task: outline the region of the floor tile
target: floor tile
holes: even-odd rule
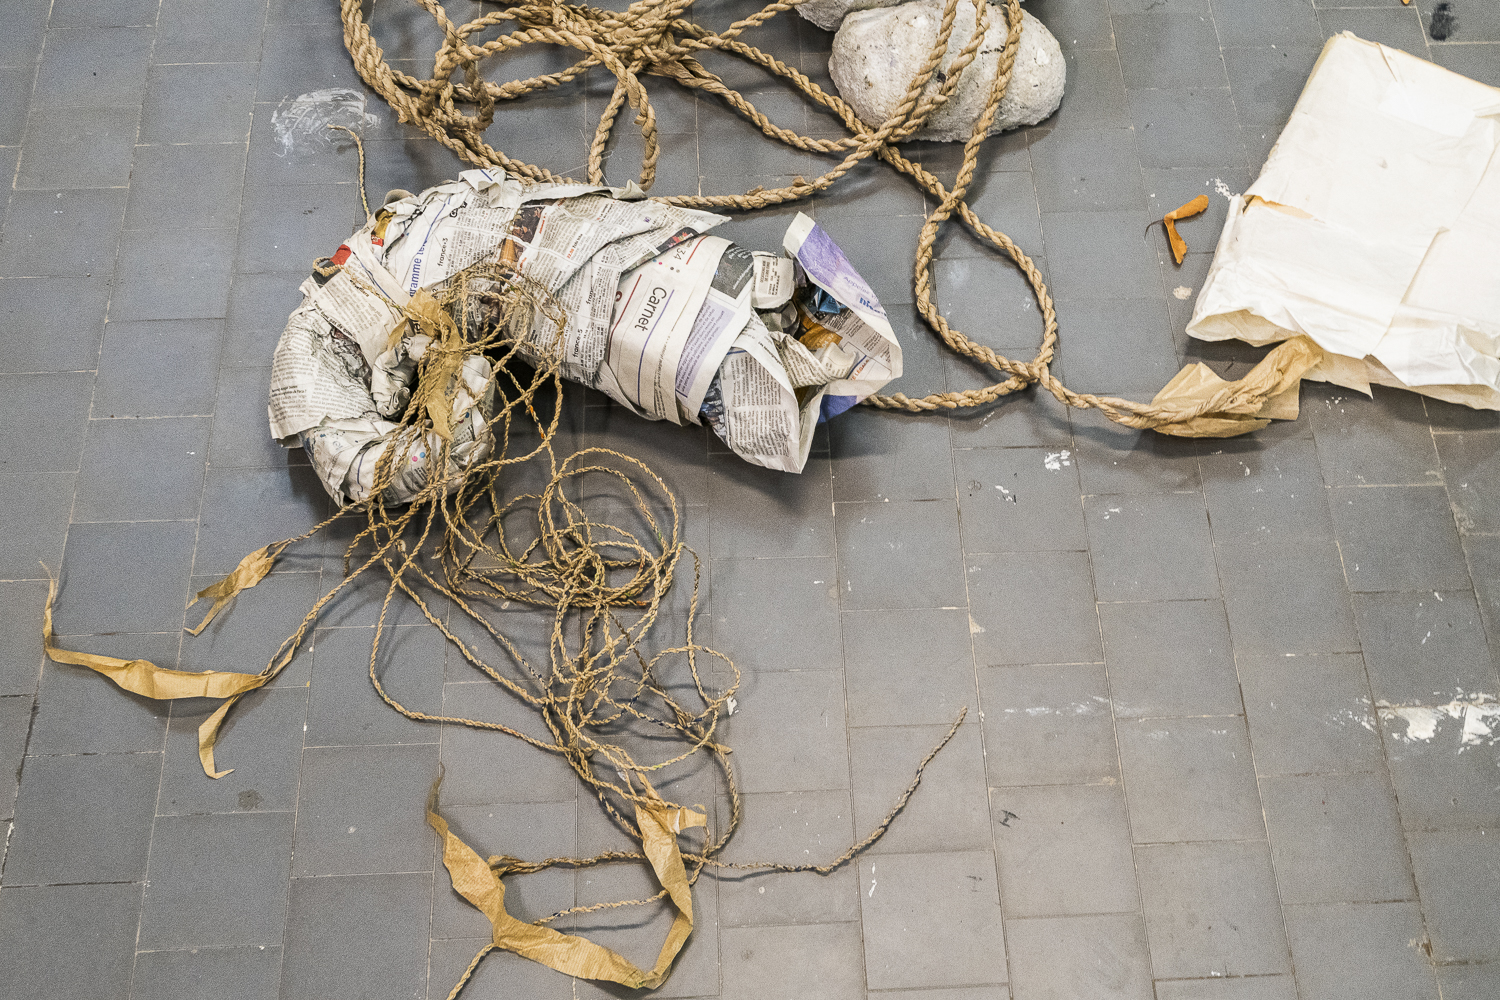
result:
[[[1084,494],[1157,493],[1198,490],[1200,483],[1197,458],[1203,447],[1196,441],[1134,430],[1100,420],[1091,420],[1088,425],[1080,426],[1075,438],[1077,445],[1075,454]]]
[[[1129,125],[1129,116],[1119,56],[1111,46],[1096,48],[1071,47],[1064,41],[1063,46],[1067,67],[1067,83],[1064,96],[1066,107],[1047,122],[1056,130],[1106,126],[1115,127]]]
[[[859,408],[830,423],[833,495],[837,501],[864,501],[945,499],[954,495],[953,461],[949,451],[949,430],[947,421],[926,416],[905,416],[871,412],[865,408]]]
[[[974,554],[966,559],[973,649],[976,661],[988,665],[1017,664],[1029,662],[1097,662],[1102,658],[1088,555],[1084,552]]]
[[[216,388],[215,370],[222,331],[221,321],[200,319],[153,322],[110,322],[106,327],[94,397],[94,415],[101,418],[204,415],[213,413]]]
[[[1224,87],[1225,79],[1219,40],[1212,20],[1200,16],[1152,12],[1114,18],[1115,39],[1123,72],[1125,86],[1133,91],[1140,88]]]
[[[28,749],[31,754],[138,753],[159,751],[163,746],[172,704],[123,691],[105,677],[85,667],[49,661],[43,667]],[[167,669],[176,668],[179,637],[174,631],[133,635],[83,636],[66,638],[60,645],[70,650],[132,659],[141,658]]]
[[[1222,44],[1227,48],[1245,44],[1287,46],[1320,44],[1325,36],[1312,5],[1298,0],[1275,0],[1249,8],[1221,0],[1213,4],[1214,21]]]
[[[91,420],[80,469],[78,494],[74,501],[73,520],[79,521],[174,520],[194,518],[198,512],[211,418],[195,417],[145,421],[131,419]]]
[[[115,632],[171,631],[181,626],[197,524],[193,521],[161,521],[157,522],[77,524],[70,529],[64,569],[66,584],[61,590],[55,618],[56,632],[67,636]]]
[[[1138,911],[1140,906],[1130,845],[1130,829],[1121,788],[1109,785],[996,788],[991,791],[994,839],[1003,908],[1008,916],[1032,917]]]
[[[1137,848],[1135,854],[1142,892],[1155,975],[1162,979],[1290,973],[1291,969],[1268,849],[1264,843],[1244,842],[1152,845]]]
[[[154,32],[149,26],[50,30],[37,74],[33,107],[94,107],[107,104],[138,104],[143,97]]]
[[[1427,930],[1431,937],[1433,959],[1439,962],[1463,961],[1467,962],[1494,961],[1500,948],[1493,931],[1497,900],[1491,888],[1500,858],[1494,830],[1474,829],[1454,831],[1414,833],[1408,836]]]
[[[1410,8],[1390,8],[1386,9],[1320,9],[1317,15],[1325,32],[1330,35],[1345,31],[1354,32],[1358,37],[1404,51],[1423,59],[1429,59],[1429,49],[1422,22],[1417,11]]]
[[[1437,975],[1443,997],[1453,1000],[1483,1000],[1484,996],[1493,995],[1500,986],[1500,963],[1483,963],[1485,964],[1444,966],[1437,968]]]
[[[1216,543],[1268,540],[1283,542],[1301,538],[1330,539],[1334,531],[1328,510],[1328,496],[1314,441],[1303,439],[1276,441],[1227,441],[1219,452],[1200,459],[1203,487]]]
[[[136,956],[131,997],[135,1000],[190,1000],[208,993],[226,1000],[274,1000],[278,993],[282,959],[282,947],[257,947],[147,952]]]
[[[710,466],[708,490],[711,525],[711,551],[713,556],[745,556],[762,558],[777,556],[831,556],[834,550],[834,515],[827,459],[811,458],[801,476],[789,476],[783,473],[750,465],[735,457],[727,455],[723,460],[715,459]]]
[[[11,542],[0,555],[0,575],[10,579],[39,579],[48,575],[42,566],[56,567],[61,561],[70,508],[77,477],[74,472],[28,474],[0,474],[0,528]]]
[[[325,491],[309,467],[298,465],[287,469],[259,468],[244,469],[211,467],[206,475],[203,504],[200,519],[200,540],[192,570],[201,576],[232,572],[244,555],[281,538],[297,537],[322,522],[329,513]]]
[[[302,763],[303,730],[306,723],[308,692],[301,685],[283,689],[267,688],[245,695],[228,715],[215,748],[216,766],[233,772],[216,780],[206,777],[197,754],[199,727],[219,706],[208,700],[176,703],[168,735],[157,812],[164,815],[296,810]]]
[[[1406,868],[1406,853],[1394,800],[1383,774],[1325,776],[1287,776],[1262,779],[1260,785],[1283,904],[1375,902],[1414,899],[1414,887]]]
[[[739,747],[735,754],[741,789],[746,792],[803,791],[846,788],[848,783],[847,744],[844,728],[845,683],[842,671],[817,670],[749,675],[744,680],[739,698],[742,708],[729,723],[731,744]]]
[[[867,982],[871,990],[923,986],[961,986],[1008,981],[993,858],[989,852],[891,855],[863,860],[860,864]]]
[[[1497,690],[1497,677],[1475,598],[1468,590],[1441,592],[1353,594],[1372,691],[1377,701],[1401,704],[1441,704],[1465,692]]]
[[[961,606],[965,602],[956,503],[946,501],[839,504],[838,554],[840,599],[844,610]]]
[[[235,229],[186,229],[182,230],[126,230],[123,235],[116,272],[116,289],[110,304],[110,320],[127,321],[198,319],[219,319],[225,315],[230,280],[229,263],[234,257]]]
[[[1360,648],[1349,596],[1344,582],[1339,550],[1333,543],[1234,543],[1217,546],[1216,553],[1231,634],[1237,653],[1357,652]]]
[[[1181,980],[1158,980],[1156,984],[1158,1000],[1297,1000],[1297,987],[1292,975],[1274,975],[1232,979],[1216,978]]]
[[[1497,453],[1500,449],[1500,433],[1473,433],[1435,436],[1450,497],[1454,506],[1454,516],[1462,534],[1500,534],[1500,507],[1493,495],[1497,480],[1494,468]]]
[[[1235,715],[1243,711],[1223,605],[1217,601],[1177,601],[1154,603],[1101,604],[1099,611],[1116,717]]]
[[[24,1000],[66,996],[80,1000],[113,1000],[126,994],[130,987],[135,928],[142,890],[139,884],[108,884],[25,888],[8,886],[0,897],[0,939],[7,941],[7,961],[0,969],[0,988],[9,996]]]
[[[37,109],[32,114],[15,184],[18,189],[114,188],[127,186],[131,178],[131,165],[140,111],[136,105],[120,107],[93,107]]]
[[[381,699],[369,677],[374,630],[360,628],[320,629],[313,654],[312,684],[309,698],[306,740],[307,747],[351,747],[396,744],[431,744],[439,741],[436,725],[412,720],[394,711]],[[425,626],[383,629],[375,672],[387,694],[408,709],[433,715],[442,714],[445,652],[446,640],[437,629]]]
[[[991,786],[1108,783],[1118,780],[1118,759],[1109,704],[1109,688],[1102,665],[988,667],[980,670],[980,687],[984,716],[987,772]]]
[[[1150,167],[1214,166],[1237,162],[1241,156],[1238,117],[1230,91],[1205,82],[1200,89],[1162,90],[1143,89],[1130,91],[1130,101],[1143,165]],[[1222,65],[1214,58],[1212,68],[1205,70],[1207,78],[1223,75]]]
[[[507,952],[491,951],[475,970],[466,987],[478,995],[503,994],[516,989],[537,1000],[571,1000],[575,996],[573,979],[537,963]],[[482,947],[490,943],[490,937],[472,939],[432,940],[429,954],[427,988],[423,995],[431,1000],[445,1000]]]
[[[1068,298],[1058,301],[1065,367],[1065,382],[1076,391],[1114,395],[1123,391],[1133,395],[1138,387],[1145,398],[1172,378],[1180,368],[1170,331],[1166,300],[1159,297],[1135,297],[1123,299]]]
[[[45,375],[0,376],[0,390],[8,404],[8,432],[4,445],[0,445],[0,473],[23,474],[76,471],[84,439],[94,378],[92,372],[71,372]]]
[[[1447,493],[1438,486],[1417,487],[1345,488],[1330,491],[1329,498],[1350,591],[1461,589],[1469,584]]]
[[[293,879],[287,915],[286,951],[283,963],[281,997],[326,1000],[400,1000],[423,995],[431,874],[395,874]]]
[[[190,63],[177,65],[154,65],[151,71],[143,101],[141,141],[147,143],[242,143],[248,141],[251,109],[255,98],[256,66],[252,63]]]
[[[950,723],[962,706],[973,706],[976,700],[974,664],[969,615],[961,609],[875,612],[847,612],[842,616],[848,693],[848,718],[851,726],[882,726]]]
[[[856,923],[836,923],[797,926],[725,928],[720,932],[723,967],[724,998],[792,998],[810,989],[831,1000],[859,1000],[864,997],[860,926]]]
[[[1286,906],[1288,932],[1300,987],[1306,997],[1329,998],[1344,995],[1435,998],[1439,995],[1433,970],[1417,943],[1424,935],[1422,917],[1415,902],[1351,905]]]
[[[792,863],[823,865],[829,863],[865,832],[855,833],[850,795],[843,791],[762,793],[745,797],[746,820],[736,832],[724,856],[727,861],[777,860]],[[859,899],[856,867],[847,865],[831,874],[721,871],[717,874],[719,919],[724,927],[837,923],[858,921]]]
[[[1163,294],[1153,248],[1146,243],[1144,233],[1151,220],[1146,212],[1097,212],[1043,213],[1042,222],[1048,261],[1052,270],[1050,288],[1055,296],[1066,298],[1156,298]]]
[[[1389,771],[1397,796],[1404,826],[1409,830],[1461,829],[1500,824],[1500,781],[1496,780],[1495,769],[1500,766],[1500,753],[1486,717],[1478,711],[1470,733],[1469,708],[1460,704],[1449,707],[1405,707],[1380,711]]]
[[[162,757],[155,753],[30,757],[24,764],[4,875],[6,886],[72,883],[139,882],[145,877],[153,790],[159,778]]]
[[[711,619],[713,647],[741,664],[754,664],[757,670],[788,670],[825,668],[839,663],[841,657],[836,562],[830,558],[777,559],[725,558],[714,560],[712,595],[707,603]],[[766,655],[766,650],[776,650],[775,655]]]
[[[1239,678],[1259,775],[1379,771],[1383,762],[1380,741],[1362,658],[1354,653],[1313,656],[1244,655],[1238,657]]]
[[[1219,840],[1254,840],[1264,837],[1264,827],[1244,723],[1237,717],[1123,720],[1117,726],[1123,773],[1130,801],[1133,833],[1137,843]]]
[[[1091,998],[1110,998],[1154,1000],[1149,953],[1143,921],[1138,914],[1120,914],[1021,919],[1007,922],[1007,941],[1012,963],[1012,991],[1017,1000],[1065,1000]]]
[[[77,371],[93,368],[97,365],[108,293],[105,278],[34,278],[0,279],[0,342],[5,369],[18,372]],[[49,331],[46,337],[35,336],[36,330],[43,327]]]
[[[294,815],[290,813],[252,813],[237,815],[160,817],[154,824],[150,867],[137,947],[146,950],[281,944],[285,919]]]
[[[1056,129],[1039,137],[1031,146],[1031,155],[1036,177],[1037,195],[1041,211],[1135,210],[1145,208],[1146,196],[1139,170],[1134,131],[1128,127],[1080,131]]]
[[[1088,497],[1084,501],[1097,594],[1099,602],[1211,599],[1219,598],[1219,579],[1202,498],[1199,494],[1178,493],[1155,495]]]
[[[420,811],[410,805],[423,799],[437,773],[437,746],[333,747],[309,749],[304,753],[303,774],[297,813],[298,823],[293,850],[295,876],[431,871],[436,852],[435,838]]]
[[[33,699],[29,694],[0,697],[0,819],[10,820],[14,815],[14,806],[19,774],[28,741],[33,703]]]
[[[1373,386],[1374,399],[1338,387],[1326,386],[1309,392],[1303,411],[1314,429],[1325,482],[1335,486],[1417,485],[1438,482],[1443,476],[1421,398],[1412,393]]]
[[[956,451],[954,457],[963,542],[966,553],[995,552],[1029,552],[1075,550],[1085,548],[1082,512],[1076,504],[1079,490],[1076,469],[1065,450],[1057,453],[1044,449],[986,448]]]
[[[131,195],[125,218],[126,228],[199,229],[221,229],[237,227],[247,147],[239,143],[214,143],[205,145],[170,144],[137,147],[130,177]]]
[[[253,5],[222,7],[199,0],[163,0],[157,20],[157,38],[153,56],[157,63],[198,62],[231,62],[255,60],[261,55],[261,36],[266,14]]]
[[[157,17],[157,5],[146,0],[126,0],[116,3],[101,3],[96,0],[60,0],[53,5],[48,24],[51,29],[109,27],[136,25],[155,25]]]

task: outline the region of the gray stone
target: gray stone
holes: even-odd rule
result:
[[[840,93],[867,123],[882,123],[894,113],[935,42],[944,7],[943,0],[918,0],[892,8],[857,11],[847,15],[834,40],[828,69]],[[1060,105],[1067,71],[1058,42],[1041,22],[1023,11],[1023,25],[1011,81],[988,133],[992,134],[1045,120]],[[967,139],[987,100],[1007,33],[1004,7],[992,4],[984,43],[947,103],[935,111],[911,140],[961,141]],[[924,90],[925,95],[938,92],[944,74],[972,35],[975,11],[971,0],[960,0],[950,41],[939,71]]]

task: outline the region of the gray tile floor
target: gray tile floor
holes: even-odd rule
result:
[[[580,392],[568,442],[617,446],[657,464],[688,505],[688,537],[706,559],[709,594],[699,634],[746,667],[740,710],[729,725],[748,805],[733,858],[827,859],[877,820],[960,705],[972,712],[886,841],[835,876],[702,880],[695,936],[661,995],[679,997],[955,1000],[1289,1000],[1500,997],[1500,761],[1481,711],[1454,706],[1425,733],[1416,707],[1500,695],[1500,419],[1389,391],[1366,398],[1309,385],[1302,418],[1246,440],[1186,442],[1130,433],[1027,394],[984,412],[919,418],[859,411],[837,421],[799,478],[748,468],[695,431],[643,425]],[[0,818],[10,823],[0,887],[0,996],[19,998],[442,998],[485,935],[484,921],[452,894],[419,808],[442,761],[450,815],[480,850],[540,858],[620,844],[565,770],[506,740],[406,722],[377,702],[363,676],[374,602],[344,600],[289,672],[239,707],[219,749],[234,774],[213,783],[197,767],[193,733],[209,707],[141,701],[78,669],[42,662],[42,561],[65,570],[59,628],[68,646],[193,668],[256,670],[337,570],[295,560],[197,639],[182,638],[184,599],[257,546],[315,524],[327,503],[306,466],[268,441],[263,409],[270,351],[305,272],[358,222],[352,148],[323,138],[282,146],[272,115],[298,94],[357,84],[329,0],[8,0],[0,17],[0,172],[9,176],[0,252]],[[1256,352],[1186,342],[1183,326],[1225,210],[1216,186],[1242,191],[1270,147],[1324,38],[1346,28],[1500,85],[1500,5],[1451,0],[1459,28],[1444,45],[1425,39],[1434,1],[1031,0],[1068,53],[1068,98],[1046,125],[992,142],[974,200],[1045,267],[1060,306],[1063,374],[1073,387],[1148,397],[1187,358],[1240,374]],[[865,170],[809,208],[872,280],[904,339],[908,392],[978,385],[979,375],[936,349],[914,320],[909,262],[924,200],[890,175]],[[819,158],[772,145],[717,107],[656,86],[666,148],[658,193],[738,191],[820,169]],[[940,298],[959,326],[1007,352],[1028,352],[1038,316],[1015,272],[954,232],[936,268]],[[501,113],[491,136],[509,152],[576,171],[609,84],[595,80]],[[403,629],[385,679],[410,705],[515,719],[517,712],[421,628]],[[453,175],[460,164],[371,100],[371,189],[418,188]],[[531,914],[641,892],[639,871],[520,879],[513,905]],[[470,996],[552,998],[608,993],[502,954],[485,961]],[[389,54],[416,71],[437,40],[425,15],[403,0],[377,0],[372,17]],[[784,17],[759,39],[822,80],[831,36]],[[1215,211],[1183,226],[1194,255],[1178,270],[1146,221],[1203,191]],[[750,71],[730,74],[781,122],[826,135],[834,126]],[[647,961],[666,925],[660,917],[580,928]],[[735,221],[725,232],[751,247],[777,247],[789,211]],[[621,138],[608,175],[630,178],[638,142]],[[703,0],[701,17],[722,24],[751,6]],[[947,169],[957,152],[933,145],[918,157]],[[527,54],[514,76],[560,63]]]

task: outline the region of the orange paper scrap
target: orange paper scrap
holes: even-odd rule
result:
[[[1201,195],[1182,206],[1166,214],[1163,220],[1176,263],[1180,265],[1183,261],[1187,251],[1186,244],[1178,232],[1175,223],[1180,220],[1193,217],[1205,211],[1209,203],[1207,195]]]

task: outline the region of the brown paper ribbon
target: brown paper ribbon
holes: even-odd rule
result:
[[[124,690],[155,700],[174,700],[188,698],[226,699],[199,727],[199,757],[205,773],[216,779],[229,774],[234,769],[216,770],[214,750],[223,720],[240,696],[266,684],[277,671],[260,674],[213,671],[196,672],[162,668],[147,660],[130,660],[63,649],[55,644],[52,615],[58,589],[56,579],[49,579],[49,591],[44,610],[43,641],[46,655],[54,661],[88,668],[108,678]],[[198,594],[198,598],[213,597],[216,603],[197,630],[186,630],[195,635],[241,590],[254,586],[268,573],[275,560],[268,546],[245,557],[232,573]]]
[[[1163,219],[1175,261],[1180,265],[1183,261],[1187,251],[1186,244],[1176,228],[1177,221],[1196,216],[1207,209],[1209,201],[1206,195],[1200,195],[1189,202],[1166,214]]]
[[[1209,408],[1200,415],[1185,421],[1154,427],[1158,433],[1187,437],[1231,437],[1268,426],[1271,419],[1295,419],[1298,414],[1298,393],[1302,375],[1323,357],[1322,349],[1306,336],[1298,336],[1282,343],[1269,353],[1242,379],[1231,383],[1221,378],[1202,363],[1185,366],[1153,399],[1153,404],[1207,404]],[[1237,403],[1231,401],[1242,396],[1247,389],[1250,394]]]
[[[416,320],[420,331],[432,339],[426,350],[434,353],[418,384],[413,401],[425,409],[431,420],[433,432],[444,440],[452,440],[452,408],[464,359],[463,342],[456,324],[445,308],[426,290],[418,290],[405,306],[407,316]]]
[[[254,587],[267,575],[274,564],[276,556],[271,553],[272,546],[268,545],[247,555],[230,574],[198,593],[188,605],[189,609],[200,600],[211,597],[214,602],[207,615],[196,628],[185,630],[196,637],[240,591]]]
[[[437,782],[428,801],[427,819],[443,842],[443,859],[455,890],[491,920],[493,945],[574,977],[618,983],[631,988],[651,989],[661,985],[694,926],[691,893],[676,835],[686,829],[707,825],[704,813],[670,805],[659,799],[649,804],[636,803],[636,820],[643,836],[643,851],[677,912],[652,970],[645,971],[614,951],[579,936],[565,934],[540,924],[525,923],[506,912],[504,901],[505,889],[499,873],[453,832],[437,810]]]

